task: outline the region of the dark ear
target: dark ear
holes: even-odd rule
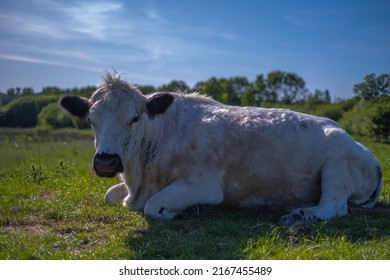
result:
[[[163,114],[171,104],[173,102],[174,98],[175,97],[171,94],[167,93],[158,93],[148,98],[146,106],[148,113],[151,118],[158,114]]]
[[[74,95],[69,95],[62,97],[59,101],[59,105],[73,116],[76,116],[84,120],[89,110],[90,106],[89,99]]]

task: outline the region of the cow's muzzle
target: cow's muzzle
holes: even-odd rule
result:
[[[121,159],[118,154],[112,154],[104,153],[100,154],[96,153],[94,157],[93,162],[93,168],[96,174],[97,175],[101,177],[107,177],[111,178],[113,177],[118,173],[120,173],[124,171],[124,170]]]

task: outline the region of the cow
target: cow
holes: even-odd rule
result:
[[[382,175],[380,163],[365,146],[355,141],[332,120],[284,109],[230,106],[222,104],[209,97],[195,93],[161,92],[145,95],[135,86],[123,80],[119,75],[106,73],[102,84],[89,99],[73,95],[63,96],[59,102],[60,106],[72,115],[89,122],[94,132],[96,152],[92,164],[94,172],[100,177],[115,177],[119,172],[122,182],[109,188],[104,199],[108,203],[122,203],[131,209],[142,211],[149,217],[159,219],[173,219],[184,210],[195,205],[225,205],[248,208],[269,206],[291,210],[281,218],[281,223],[287,226],[298,224],[309,224],[347,215],[349,205],[370,208],[376,204],[382,189]]]

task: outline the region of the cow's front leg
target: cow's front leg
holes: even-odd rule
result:
[[[128,196],[129,192],[127,187],[125,183],[123,181],[122,183],[115,185],[108,189],[105,196],[105,202],[111,204],[123,202],[126,197]]]
[[[207,185],[198,186],[188,183],[178,182],[174,182],[150,198],[146,203],[144,209],[144,214],[153,218],[160,219],[172,219],[182,211],[191,206],[198,204],[204,204],[215,205],[221,203],[223,199],[223,193],[220,187]]]

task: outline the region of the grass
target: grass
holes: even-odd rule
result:
[[[2,137],[0,144],[0,259],[390,259],[390,145],[380,144],[367,139],[357,139],[369,147],[382,163],[385,180],[385,186],[377,208],[373,211],[351,215],[327,222],[321,222],[299,233],[289,231],[277,225],[280,214],[261,211],[202,207],[193,207],[171,221],[163,221],[153,220],[119,205],[108,205],[103,202],[104,195],[108,187],[117,183],[118,179],[103,179],[94,175],[90,168],[90,163],[94,152],[91,140],[86,139],[59,141],[39,141],[14,137]]]

